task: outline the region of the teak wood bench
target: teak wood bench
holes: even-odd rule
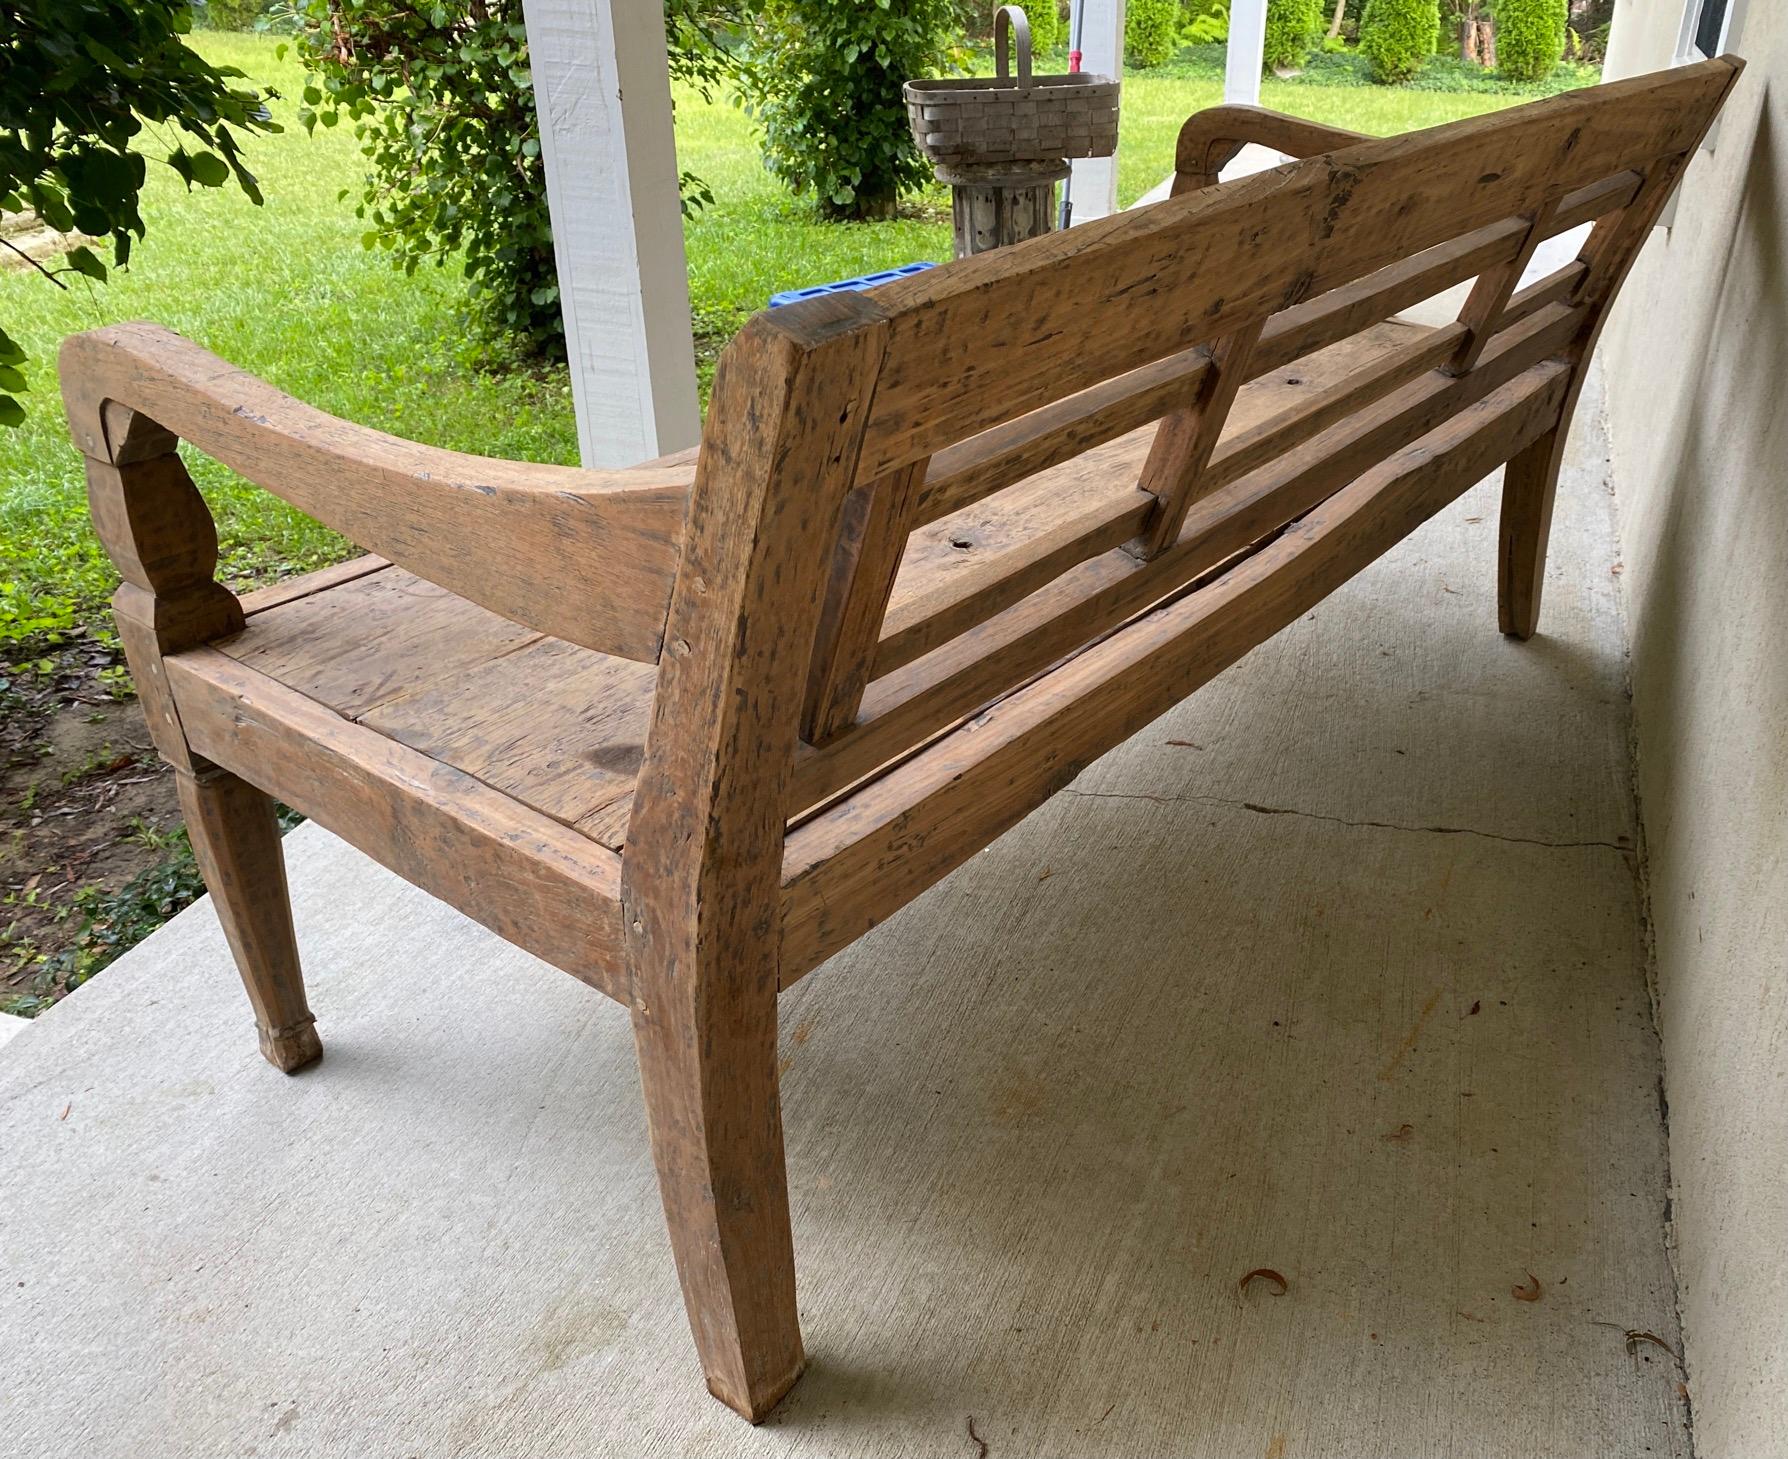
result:
[[[74,439],[87,458],[94,523],[121,575],[116,621],[158,749],[173,764],[192,841],[245,982],[267,1059],[290,1072],[320,1056],[292,927],[271,796],[281,798],[421,887],[631,1009],[654,1153],[677,1269],[710,1390],[753,1421],[765,1416],[803,1369],[777,1081],[777,995],[1038,807],[1079,771],[1307,610],[1470,486],[1506,463],[1498,561],[1501,630],[1534,632],[1560,452],[1592,347],[1622,278],[1741,68],[1728,57],[1382,141],[1234,107],[1186,123],[1172,199],[856,294],[818,298],[755,317],[722,356],[699,451],[617,472],[512,464],[412,444],[320,414],[156,326],[124,325],[70,338],[61,365]],[[378,554],[240,598],[215,582],[216,530],[175,449],[182,439]],[[1214,187],[1216,166],[1251,137],[1313,157]],[[1542,239],[1593,220],[1587,243],[1569,266],[1517,287]],[[1468,278],[1476,281],[1455,323],[1424,329],[1395,314]]]

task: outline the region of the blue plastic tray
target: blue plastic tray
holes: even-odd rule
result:
[[[919,261],[895,268],[848,279],[800,289],[780,291],[770,297],[769,306],[773,308],[811,298],[841,292],[863,291],[935,267],[935,262]]]

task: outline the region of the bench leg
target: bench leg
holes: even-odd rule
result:
[[[750,1018],[701,1018],[701,999],[668,994],[634,1010],[634,1025],[651,1140],[672,1246],[690,1323],[711,1394],[754,1423],[760,1422],[800,1376],[805,1361],[797,1319],[793,1249],[778,1094],[775,993]]]
[[[1501,632],[1526,641],[1537,629],[1556,486],[1562,461],[1568,417],[1565,423],[1537,439],[1508,462],[1505,469],[1500,519],[1498,575],[1499,625]]]
[[[286,877],[273,800],[253,786],[221,769],[208,767],[195,772],[176,769],[179,797],[195,855],[252,1004],[262,1053],[276,1067],[291,1074],[320,1058],[322,1050],[305,994],[292,920]]]

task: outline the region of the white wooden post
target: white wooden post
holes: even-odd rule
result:
[[[1267,0],[1233,0],[1230,11],[1225,74],[1225,102],[1229,104],[1259,105],[1264,57],[1264,40]]]
[[[1125,0],[1075,0],[1071,6],[1070,25],[1084,8],[1081,33],[1082,71],[1118,79],[1123,75]],[[1081,223],[1117,211],[1117,155],[1071,160],[1072,223]],[[1076,37],[1070,32],[1070,46]]]
[[[694,357],[662,4],[599,0],[523,0],[582,462],[591,467],[628,465],[693,444],[700,435]]]

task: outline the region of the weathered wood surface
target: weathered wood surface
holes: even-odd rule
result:
[[[125,324],[72,337],[64,344],[61,365],[76,444],[92,458],[107,451],[106,402],[122,402],[371,551],[520,623],[599,650],[644,660],[657,659],[688,487],[688,472],[677,465],[602,472],[474,457],[415,444],[325,415],[156,325]]]
[[[791,833],[785,860],[784,967],[789,982],[865,932],[1071,781],[1090,760],[1148,723],[1331,592],[1436,511],[1546,429],[1568,388],[1568,367],[1556,363],[1538,367],[1376,467],[1202,591],[1168,605],[989,710],[982,717]]]
[[[1203,349],[1193,348],[1092,386],[947,447],[931,458],[917,520],[929,522],[1033,473],[1154,420],[1194,397],[1205,362]],[[1268,321],[1251,361],[1254,374],[1266,374],[1369,327],[1514,254],[1531,231],[1525,220],[1514,218],[1491,224],[1279,312]],[[1565,196],[1553,218],[1547,237],[1627,206],[1639,186],[1639,175],[1627,170]]]
[[[1480,485],[1341,591],[1113,753],[923,898],[781,996],[781,1082],[808,1371],[759,1433],[707,1397],[692,1359],[643,1140],[636,1062],[626,1014],[307,825],[285,839],[300,937],[329,1056],[296,1090],[258,1063],[222,938],[204,905],[176,921],[0,1052],[0,1108],[12,1129],[47,1131],[8,1152],[0,1218],[31,1262],[0,1341],[18,1401],[6,1426],[9,1459],[367,1452],[399,1428],[410,1453],[510,1455],[824,1459],[975,1459],[967,1414],[997,1459],[1260,1459],[1261,1454],[1516,1459],[1689,1455],[1678,1371],[1659,1349],[1645,1363],[1587,1313],[1679,1343],[1660,1212],[1668,1188],[1638,910],[1627,856],[1609,844],[1632,836],[1617,555],[1585,398],[1559,502],[1540,652],[1503,645],[1493,632],[1496,483]],[[114,1365],[67,1362],[79,1352],[155,1354],[153,1402]],[[1283,1299],[1236,1279],[1260,1265],[1286,1274]],[[1415,1049],[1380,1077],[1439,989]],[[1508,1297],[1531,1269],[1546,1286],[1535,1304]]]
[[[463,910],[487,927],[622,1002],[628,1001],[620,922],[620,860],[613,852],[468,776],[342,717],[213,649],[197,649],[168,660],[168,672],[192,749],[319,821],[411,882]]]
[[[1044,235],[1056,227],[1056,183],[1070,174],[1066,160],[1022,170],[1007,164],[972,167],[938,168],[940,179],[952,185],[953,257],[963,258]]]
[[[309,1028],[262,811],[278,794],[424,888],[630,1006],[662,1198],[691,1326],[712,1392],[759,1420],[802,1370],[776,1058],[778,992],[994,839],[1100,755],[1316,604],[1475,481],[1507,462],[1499,569],[1504,631],[1532,633],[1562,445],[1594,341],[1625,271],[1739,68],[1721,60],[1338,152],[860,294],[814,299],[757,318],[722,356],[701,451],[617,474],[512,467],[434,452],[322,417],[144,325],[82,337],[64,350],[71,424],[88,458],[96,527],[121,570],[118,621],[159,746],[177,768],[271,1058],[290,1062]],[[216,533],[174,451],[177,435],[245,471],[379,554],[239,602],[215,582]],[[1518,278],[1543,236],[1595,219],[1580,259],[1517,293]],[[1475,278],[1461,317],[1435,330],[1390,320],[1398,308]],[[1238,123],[1221,117],[1190,131],[1207,157]]]
[[[758,317],[729,348],[719,367],[691,507],[623,869],[622,898],[636,1037],[655,1161],[688,1313],[711,1393],[755,1423],[784,1395],[806,1363],[799,1328],[777,1080],[777,999],[783,955],[777,915],[788,782],[815,638],[814,616],[888,330],[855,295],[837,295]]]
[[[294,1073],[320,1058],[323,1051],[304,989],[274,803],[263,791],[216,766],[194,772],[174,770],[182,812],[194,852],[248,993],[263,1056],[283,1072]]]
[[[1201,110],[1186,121],[1177,137],[1172,197],[1218,184],[1220,171],[1246,146],[1252,142],[1297,159],[1345,149],[1353,144],[1370,140],[1367,134],[1317,123],[1252,105],[1228,104]]]
[[[1187,320],[1207,339],[1478,227],[1528,212],[1549,192],[1569,191],[1685,151],[1697,142],[1735,74],[1730,62],[1715,61],[1540,101],[1509,111],[1357,147],[1185,196],[886,285],[875,300],[894,325],[859,466],[861,475],[876,476],[984,428],[1186,347]],[[975,341],[974,350],[949,348],[950,341]],[[974,386],[997,379],[997,391]]]

